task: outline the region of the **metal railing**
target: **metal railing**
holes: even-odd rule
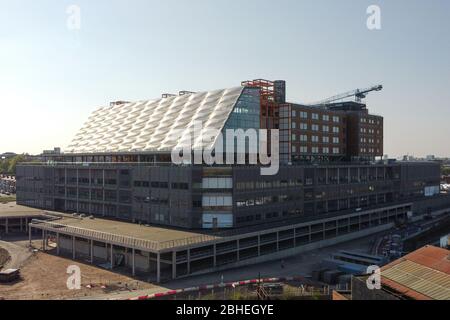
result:
[[[93,240],[117,244],[118,245],[127,245],[133,248],[145,250],[158,251],[159,249],[159,243],[154,241],[141,239],[119,235],[87,229],[75,227],[57,223],[45,221],[37,219],[33,219],[30,224],[32,228],[38,226],[38,227],[49,231],[58,232],[69,234],[74,236],[78,236],[87,237]]]

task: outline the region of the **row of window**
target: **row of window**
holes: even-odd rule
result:
[[[217,177],[215,178],[203,178],[202,181],[202,188],[205,189],[232,189],[233,185],[233,181],[231,177]]]
[[[361,118],[361,123],[366,123],[373,124],[377,123],[375,124],[380,125],[380,120],[376,120],[372,119]]]
[[[230,195],[204,195],[202,198],[202,206],[205,207],[231,207],[232,205],[232,196]]]
[[[360,131],[362,132],[360,133],[365,133],[374,134],[375,132],[375,129],[369,129],[362,127]],[[376,133],[377,131],[377,135],[380,135],[380,130],[377,130]]]
[[[375,139],[371,138],[362,138],[360,139],[361,143],[365,143],[374,144],[375,142]],[[379,139],[376,140],[378,144],[379,142],[380,144],[380,139]]]
[[[250,207],[255,206],[266,205],[276,203],[292,201],[300,200],[301,199],[300,195],[296,194],[297,195],[288,195],[268,196],[258,197],[250,199],[236,201],[236,207],[240,208],[243,207]]]
[[[299,137],[299,141],[304,142],[308,142],[308,135],[300,135]],[[323,136],[322,139],[322,143],[330,143],[330,137],[328,136]],[[318,143],[320,139],[319,140],[319,136],[311,136],[311,142]],[[340,142],[340,138],[338,137],[334,137],[333,136],[332,141],[335,144],[339,144]],[[293,133],[295,134],[292,134],[292,141],[297,141],[297,134]]]
[[[309,126],[308,123],[300,123],[299,125],[299,129],[302,130],[309,130]],[[312,124],[311,126],[311,130],[314,131],[320,131],[320,126],[317,124]],[[327,125],[322,125],[322,132],[328,133],[329,131],[330,133],[330,127]],[[338,127],[332,127],[332,129],[331,129],[333,133],[337,134],[340,132],[340,128]],[[297,124],[296,122],[292,122],[291,127],[293,129],[297,129]]]
[[[171,183],[171,187],[172,189],[187,190],[189,189],[189,185],[188,183],[176,182],[175,183]],[[152,181],[150,185],[153,188],[168,189],[169,185],[169,183],[168,182],[164,182]]]
[[[264,215],[260,214],[245,216],[237,217],[236,219],[236,223],[240,224],[241,223],[246,223],[255,221],[259,221],[263,219],[273,219],[281,217],[296,216],[301,215],[302,211],[298,209],[294,210],[286,211],[284,211],[280,213],[278,212],[272,212],[264,214]]]
[[[287,180],[265,181],[259,181],[255,182],[251,181],[243,182],[237,182],[236,186],[237,190],[244,190],[267,189],[271,189],[291,187],[302,186],[304,182],[300,179],[292,179],[291,180]]]
[[[298,114],[301,119],[308,119],[309,117],[309,113],[305,111],[300,111]],[[317,113],[311,113],[311,119],[314,120],[319,120],[320,118],[319,114]],[[323,114],[322,117],[322,121],[330,121],[330,116],[326,114]],[[338,123],[340,122],[340,117],[338,116],[333,116],[332,119],[333,122]],[[293,118],[297,117],[297,112],[296,110],[292,110],[292,116]]]
[[[314,146],[310,148],[306,146],[300,146],[297,150],[297,146],[293,145],[292,148],[292,153],[298,153],[296,152],[308,154],[309,153],[315,154],[319,154],[320,152],[320,148],[316,146]],[[331,154],[329,153],[336,154],[340,154],[340,148],[338,147],[331,148],[327,147],[322,147],[321,150],[322,150],[322,154]],[[310,149],[310,153],[309,151]]]
[[[375,153],[375,150],[374,148],[361,148],[360,152],[363,153]],[[381,151],[378,149],[376,149],[377,151],[378,154]]]

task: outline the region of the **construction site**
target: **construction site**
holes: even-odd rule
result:
[[[401,162],[380,158],[383,154],[383,117],[370,114],[363,100],[369,93],[383,90],[381,85],[350,91],[310,105],[286,102],[286,81],[257,80],[243,81],[239,87],[199,93],[183,91],[178,95],[164,95],[159,99],[135,102],[118,101],[95,111],[64,152],[47,155],[43,163],[22,163],[17,166],[17,205],[5,205],[0,212],[0,229],[6,237],[16,233],[28,235],[27,249],[37,250],[37,260],[46,260],[41,254],[50,253],[53,259],[63,259],[80,262],[89,267],[158,284],[280,260],[380,233],[421,218],[424,214],[447,214],[450,210],[450,197],[440,193],[440,166],[432,162]],[[261,175],[262,164],[252,165],[176,165],[170,162],[170,151],[181,143],[182,137],[175,138],[172,131],[183,127],[188,135],[193,130],[192,123],[199,120],[207,124],[205,130],[220,132],[229,129],[280,129],[280,166],[277,174],[269,176]],[[211,148],[210,142],[200,142],[200,148]],[[338,102],[349,97],[356,101]]]

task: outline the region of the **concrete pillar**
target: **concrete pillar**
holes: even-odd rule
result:
[[[217,255],[216,244],[214,244],[213,247],[213,266],[216,267],[217,263]]]
[[[161,263],[160,254],[158,251],[157,256],[157,283],[160,283],[161,277],[161,265],[160,267]]]
[[[132,275],[135,276],[135,248],[132,248]]]
[[[25,231],[28,232],[28,218],[25,218]]]
[[[297,245],[296,234],[296,228],[292,229],[294,230],[294,247],[298,246]]]
[[[77,183],[76,181],[77,193],[77,203],[76,208],[77,208],[76,212],[78,215],[79,211],[79,170],[77,167],[76,171],[76,175]]]
[[[92,265],[94,262],[94,253],[93,248],[94,250],[93,245],[93,240],[90,240],[90,261]]]
[[[187,249],[187,273],[189,276],[190,272],[190,262],[191,264],[190,257],[190,249]]]
[[[176,257],[176,251],[173,251],[172,254],[172,279],[176,279],[176,272],[177,266],[176,262],[177,264]]]
[[[58,256],[60,253],[60,236],[58,232],[56,235],[56,242],[57,250],[56,248],[57,254]]]
[[[30,248],[32,244],[31,240],[32,236],[32,228],[28,228],[29,238],[29,244]]]
[[[42,243],[43,241],[42,247],[42,249],[45,253],[46,249],[46,244],[45,237],[46,239],[45,231],[43,228],[42,233]]]
[[[111,271],[114,267],[114,261],[113,248],[113,244],[111,244],[110,247],[110,255]]]
[[[75,240],[75,236],[72,236],[72,257],[74,261],[76,258],[76,249]]]
[[[23,218],[20,218],[20,232],[24,231],[23,230]]]
[[[277,230],[276,237],[277,235],[276,248],[277,253],[279,250],[279,233]]]
[[[237,251],[236,255],[238,263],[240,260],[240,255],[239,253],[240,249],[240,245],[239,240],[240,239],[236,240],[237,244]]]
[[[5,234],[8,234],[9,233],[8,218],[6,218],[5,223]]]
[[[257,247],[258,251],[258,256],[262,255],[260,254],[261,252],[260,253],[261,249],[260,236],[259,234],[258,237],[258,243]]]

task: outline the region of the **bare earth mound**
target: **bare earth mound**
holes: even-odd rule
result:
[[[2,269],[5,264],[9,261],[10,257],[8,251],[3,248],[0,248],[0,270]]]

